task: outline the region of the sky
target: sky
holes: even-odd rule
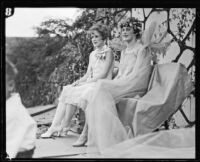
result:
[[[79,11],[78,13],[78,8],[15,8],[15,11],[13,16],[7,18],[6,21],[6,36],[9,37],[31,37],[36,36],[36,35],[33,29],[34,26],[39,26],[41,22],[49,18],[59,18],[64,19],[69,18],[73,20],[81,13]]]

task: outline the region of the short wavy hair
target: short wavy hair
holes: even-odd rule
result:
[[[128,18],[124,20],[120,23],[119,24],[119,28],[122,29],[124,27],[129,27],[133,28],[133,31],[136,36],[136,40],[137,39],[141,38],[142,32],[142,22],[136,18],[132,17],[130,18]]]
[[[89,29],[88,34],[90,35],[94,32],[92,31],[96,31],[99,32],[102,37],[103,40],[107,39],[109,36],[109,30],[107,26],[103,24],[98,23],[96,24],[95,24]]]

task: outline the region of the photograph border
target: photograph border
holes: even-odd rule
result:
[[[166,8],[170,7],[177,8],[196,8],[196,14],[197,12],[196,21],[196,53],[200,53],[199,46],[200,48],[200,34],[199,30],[200,26],[200,8],[196,7],[200,5],[200,2],[182,1],[177,1],[173,0],[161,1],[157,0],[153,1],[142,0],[138,1],[134,0],[130,1],[126,0],[99,0],[94,2],[93,0],[83,0],[85,1],[77,0],[70,0],[66,1],[62,0],[44,0],[46,1],[34,0],[35,1],[27,0],[22,1],[16,0],[2,0],[1,3],[1,61],[1,107],[0,111],[1,119],[1,144],[0,146],[1,150],[0,154],[2,161],[6,160],[5,147],[5,129],[6,131],[5,120],[6,117],[5,112],[5,105],[6,107],[5,100],[6,102],[5,93],[5,49],[6,51],[5,44],[5,37],[6,39],[5,32],[6,29],[5,24],[5,12],[6,8],[16,9],[14,8],[18,7],[27,8],[25,7],[37,8],[57,8],[62,7],[62,8],[66,7],[89,8],[113,8],[118,7],[122,8],[130,6],[133,8],[147,8],[162,7]],[[197,161],[200,157],[199,152],[200,154],[200,144],[199,140],[200,134],[200,130],[199,126],[200,120],[200,112],[198,108],[198,98],[196,101],[196,115],[195,113],[196,119],[195,127],[196,135],[196,159],[190,161]],[[40,158],[42,159],[22,159],[24,160],[33,161],[37,160],[46,161],[51,161],[51,160],[55,161],[71,160],[75,161],[80,160],[93,160],[91,159],[46,159]],[[195,56],[196,62],[195,64],[197,73],[198,74],[198,65],[199,67],[198,59],[200,58]],[[174,160],[176,161],[185,160],[183,159],[162,159],[163,162],[164,161]],[[148,159],[128,159],[130,160],[139,161],[148,160]],[[195,92],[198,92],[198,86],[195,85]],[[118,160],[122,161],[125,159],[108,159],[111,160]],[[149,159],[150,160],[160,161],[161,159],[153,159]],[[198,75],[196,76],[196,81],[198,81]],[[94,160],[101,160],[99,159],[92,159]]]

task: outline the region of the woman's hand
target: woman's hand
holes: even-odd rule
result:
[[[77,81],[75,82],[71,85],[75,87],[76,86],[80,86],[85,84],[89,82],[83,82]]]
[[[85,82],[88,83],[95,82],[91,79],[90,79]]]
[[[72,86],[76,86],[80,84],[79,81],[79,80],[75,82],[72,84]]]

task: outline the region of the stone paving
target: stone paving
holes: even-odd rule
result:
[[[72,145],[77,139],[79,135],[71,132],[69,132],[67,136],[63,137],[59,137],[46,139],[41,139],[41,138],[36,140],[36,148],[33,158],[79,158],[84,158],[85,156],[81,154],[86,154],[86,147],[73,147]]]
[[[74,147],[73,148],[72,143],[76,141],[79,135],[70,131],[67,136],[51,139],[53,138],[47,139],[43,139],[39,138],[41,133],[45,132],[48,128],[48,127],[51,123],[56,109],[52,110],[47,112],[33,117],[36,122],[37,122],[38,126],[37,136],[36,145],[36,149],[33,158],[86,158],[86,147]],[[191,109],[187,109],[190,103],[188,102],[186,106],[183,109],[191,121],[195,120],[195,102],[192,102]],[[56,105],[47,105],[45,106],[40,106],[32,108],[28,108],[29,113],[31,114],[36,113],[40,111],[43,111],[50,108]],[[177,125],[181,127],[182,126],[186,123],[183,118],[179,111],[174,116]],[[191,99],[194,101],[194,98]]]
[[[80,135],[71,131],[65,136],[45,139],[40,138],[41,133],[45,132],[48,128],[48,126],[52,121],[56,108],[52,110],[33,117],[33,119],[37,122],[38,128],[37,133],[36,148],[34,153],[33,158],[86,158],[86,147],[73,147],[72,145],[78,138],[79,136]],[[40,106],[33,108],[28,108],[30,115],[50,108],[55,105],[47,105],[45,106]]]

